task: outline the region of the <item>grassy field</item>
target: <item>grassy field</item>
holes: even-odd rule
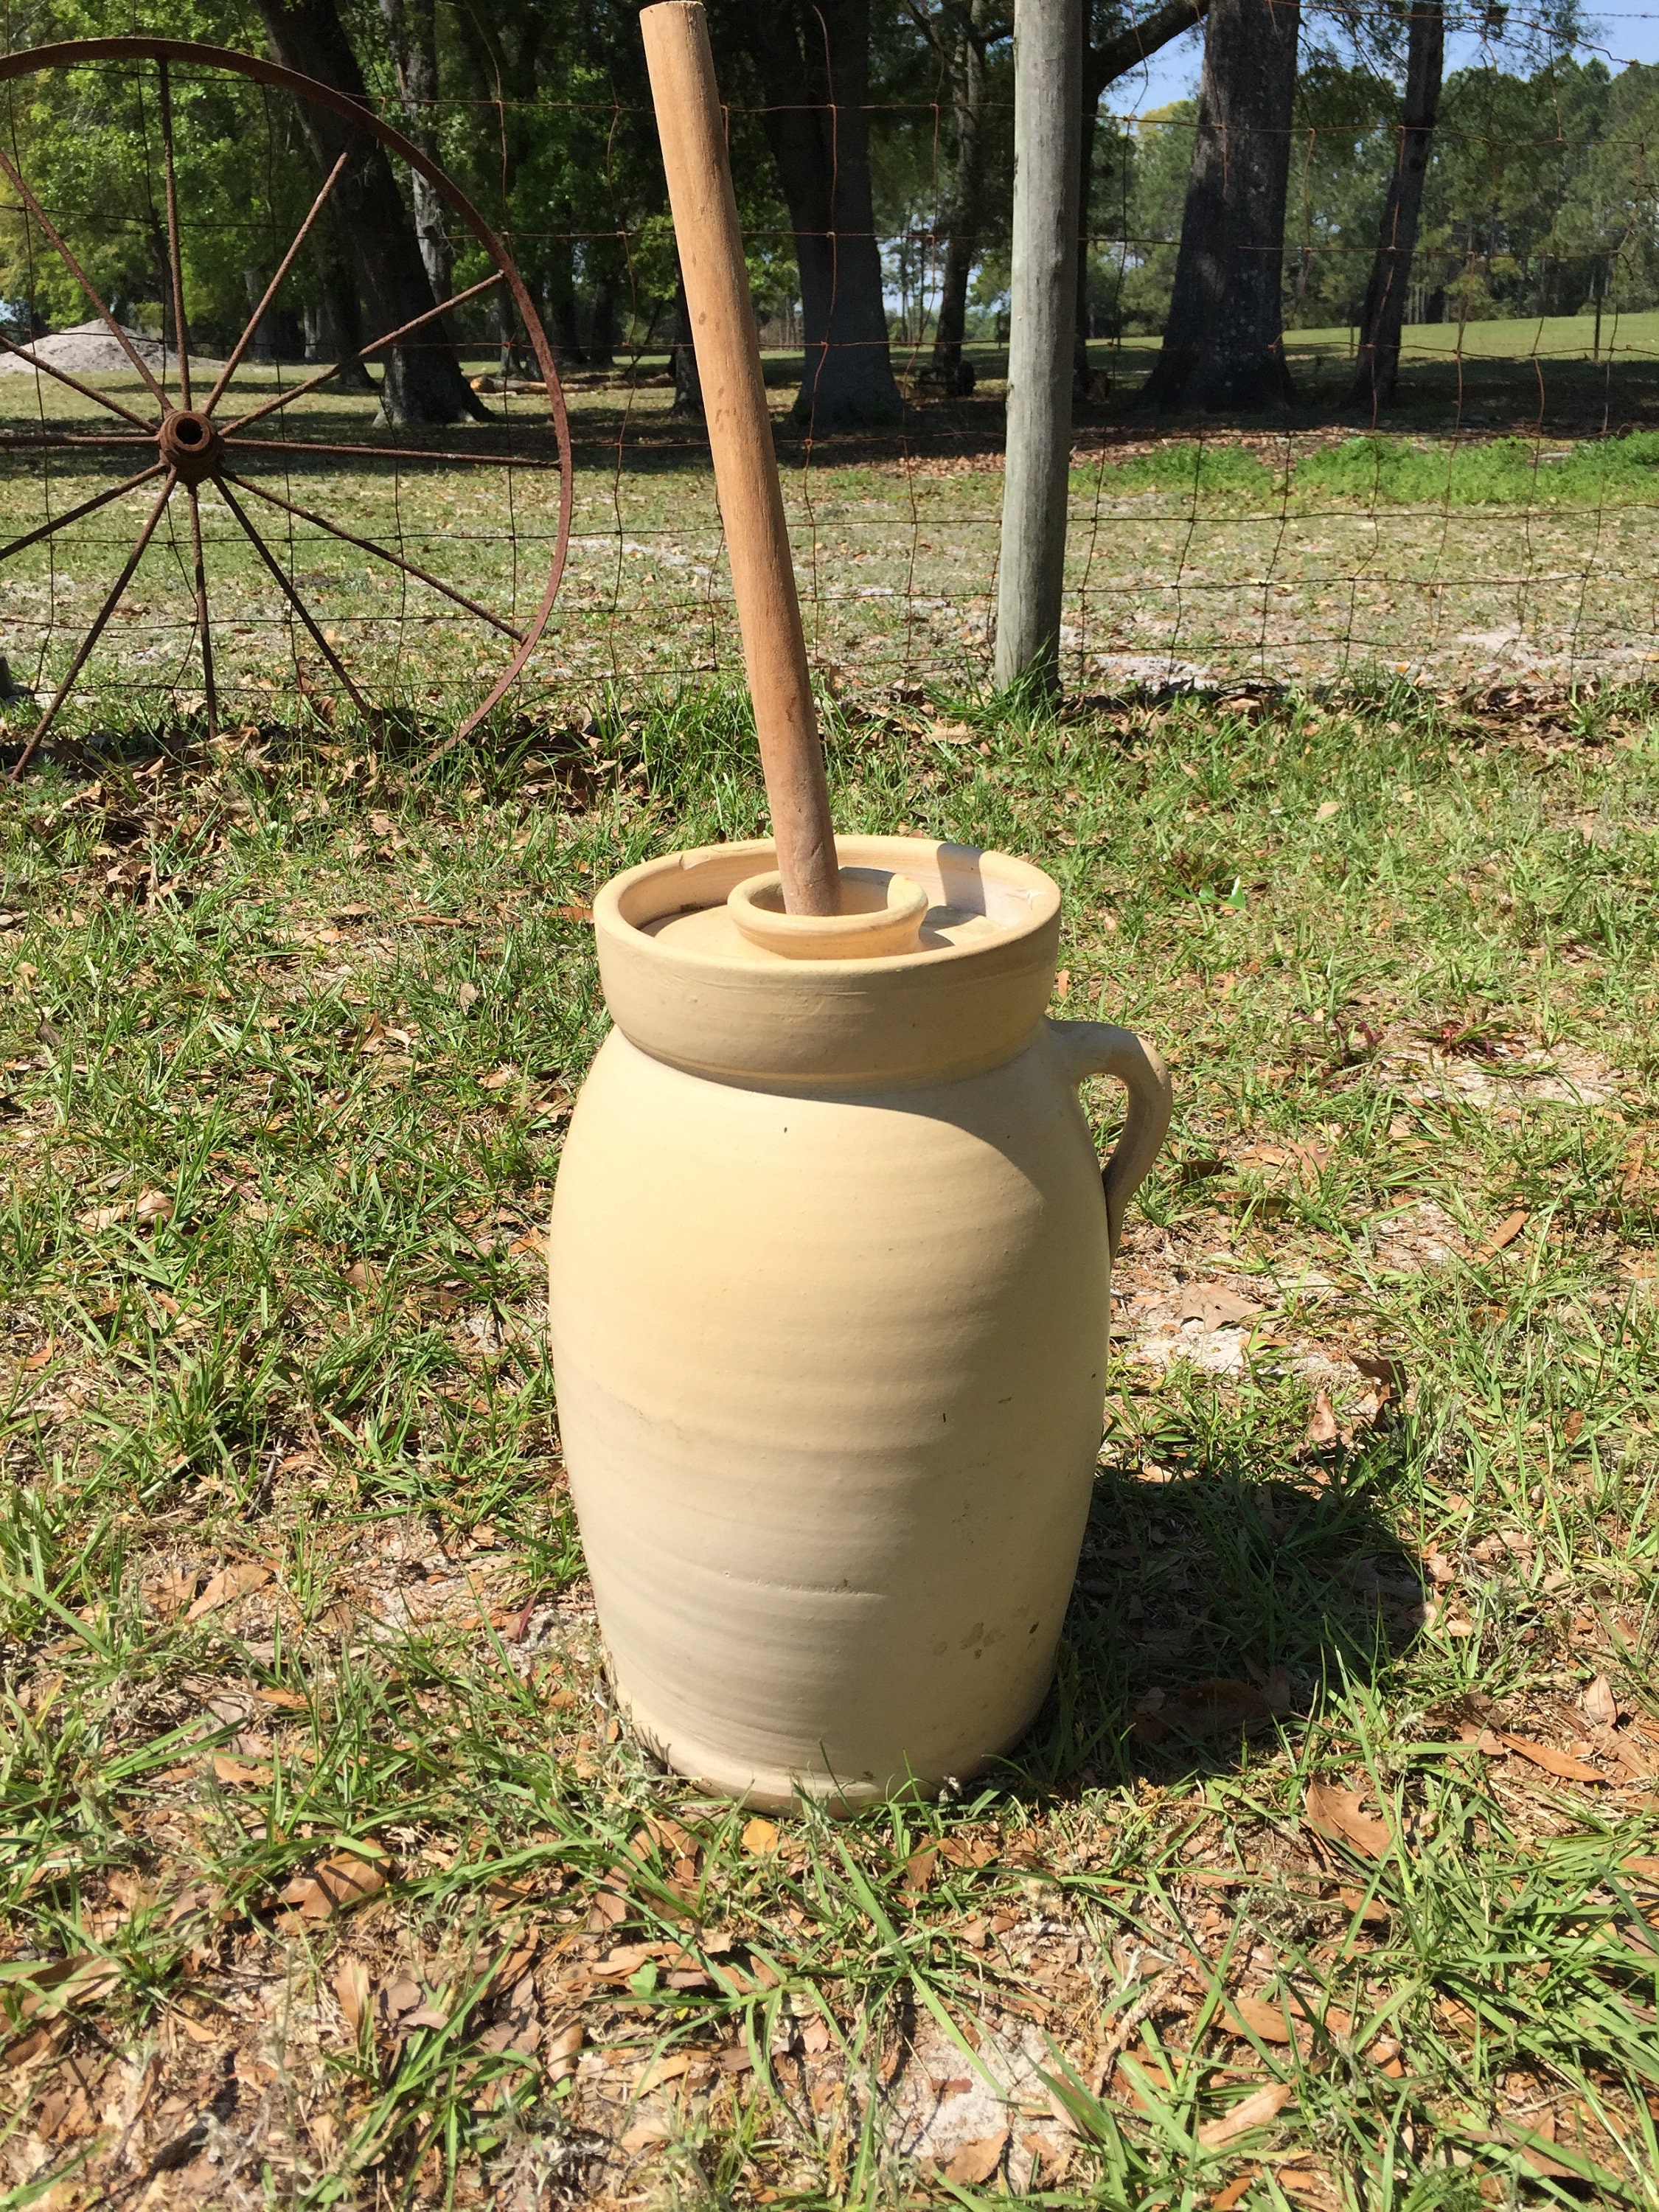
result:
[[[872,2206],[990,2202],[1269,2211],[1659,2202],[1659,1700],[1654,1681],[1658,714],[1644,691],[1461,710],[1400,682],[1368,690],[1077,709],[1057,723],[948,696],[830,711],[831,771],[843,827],[945,833],[1039,858],[1067,896],[1057,1011],[1133,1023],[1170,1055],[1178,1120],[1120,1256],[1116,1348],[1096,1502],[1050,1705],[1009,1763],[948,1803],[767,1823],[695,1797],[643,1759],[608,1707],[543,1347],[542,1235],[569,1104],[605,1025],[585,909],[606,875],[648,853],[756,829],[757,776],[742,711],[726,693],[640,695],[579,725],[410,765],[339,722],[323,744],[258,731],[90,781],[50,766],[3,798],[4,1460],[0,1508],[0,2148],[8,2206]]]

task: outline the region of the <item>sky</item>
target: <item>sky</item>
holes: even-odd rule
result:
[[[1202,52],[1202,29],[1196,29],[1163,48],[1145,67],[1116,82],[1108,97],[1113,112],[1121,114],[1144,112],[1196,93]],[[1659,2],[1652,13],[1599,11],[1586,16],[1587,33],[1577,48],[1582,59],[1598,53],[1615,72],[1630,62],[1659,62]],[[1479,59],[1481,42],[1473,34],[1455,34],[1448,42],[1446,72]]]

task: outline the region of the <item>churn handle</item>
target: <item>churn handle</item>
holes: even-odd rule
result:
[[[1101,1023],[1085,1021],[1051,1021],[1049,1026],[1072,1083],[1096,1075],[1109,1075],[1122,1083],[1129,1096],[1125,1127],[1103,1173],[1110,1254],[1115,1257],[1127,1203],[1145,1179],[1166,1134],[1172,1112],[1172,1087],[1159,1054],[1131,1030]]]

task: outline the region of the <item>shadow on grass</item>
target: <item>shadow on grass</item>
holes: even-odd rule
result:
[[[1065,1798],[1097,1787],[1237,1771],[1251,1738],[1273,1739],[1273,1724],[1314,1711],[1330,1684],[1375,1680],[1421,1636],[1425,1589],[1419,1570],[1390,1527],[1387,1499],[1405,1470],[1400,1431],[1380,1425],[1338,1456],[1297,1458],[1285,1449],[1255,1458],[1237,1438],[1214,1448],[1177,1418],[1134,1447],[1119,1450],[1099,1473],[1052,1692],[1036,1722],[1000,1772],[1017,1796]]]

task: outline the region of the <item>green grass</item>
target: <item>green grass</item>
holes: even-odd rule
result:
[[[1060,1012],[1132,1023],[1171,1057],[1178,1119],[1119,1260],[1119,1346],[1095,1508],[1053,1698],[1025,1744],[958,1802],[756,1828],[653,1771],[611,1719],[558,1453],[538,1249],[570,1103],[605,1026],[584,908],[599,881],[644,854],[759,827],[758,780],[743,704],[722,691],[619,695],[581,732],[553,712],[431,765],[390,759],[341,719],[324,744],[254,734],[87,781],[48,767],[3,799],[4,1480],[0,1494],[0,2075],[8,2204],[359,2203],[978,2204],[1027,2179],[1053,2205],[1398,2208],[1656,2201],[1656,1901],[1659,1704],[1652,1687],[1656,1386],[1655,873],[1659,711],[1638,690],[1473,713],[1403,684],[1078,712],[1058,723],[959,696],[829,713],[841,824],[947,834],[1038,857],[1066,893]],[[1309,1824],[1314,1782],[1358,1793],[1385,1850]],[[1219,2143],[1200,2132],[1274,2081],[1291,2093],[1261,2127]],[[331,1913],[313,1875],[334,1858],[363,1901]],[[1504,1739],[1565,1753],[1601,1779],[1553,1775]],[[1582,1701],[1605,1673],[1620,1717],[1609,1734]],[[1258,1310],[1233,1325],[1200,1310],[1217,1289]],[[951,2112],[981,2113],[951,2180]],[[1024,2082],[1007,2114],[985,2081]]]

